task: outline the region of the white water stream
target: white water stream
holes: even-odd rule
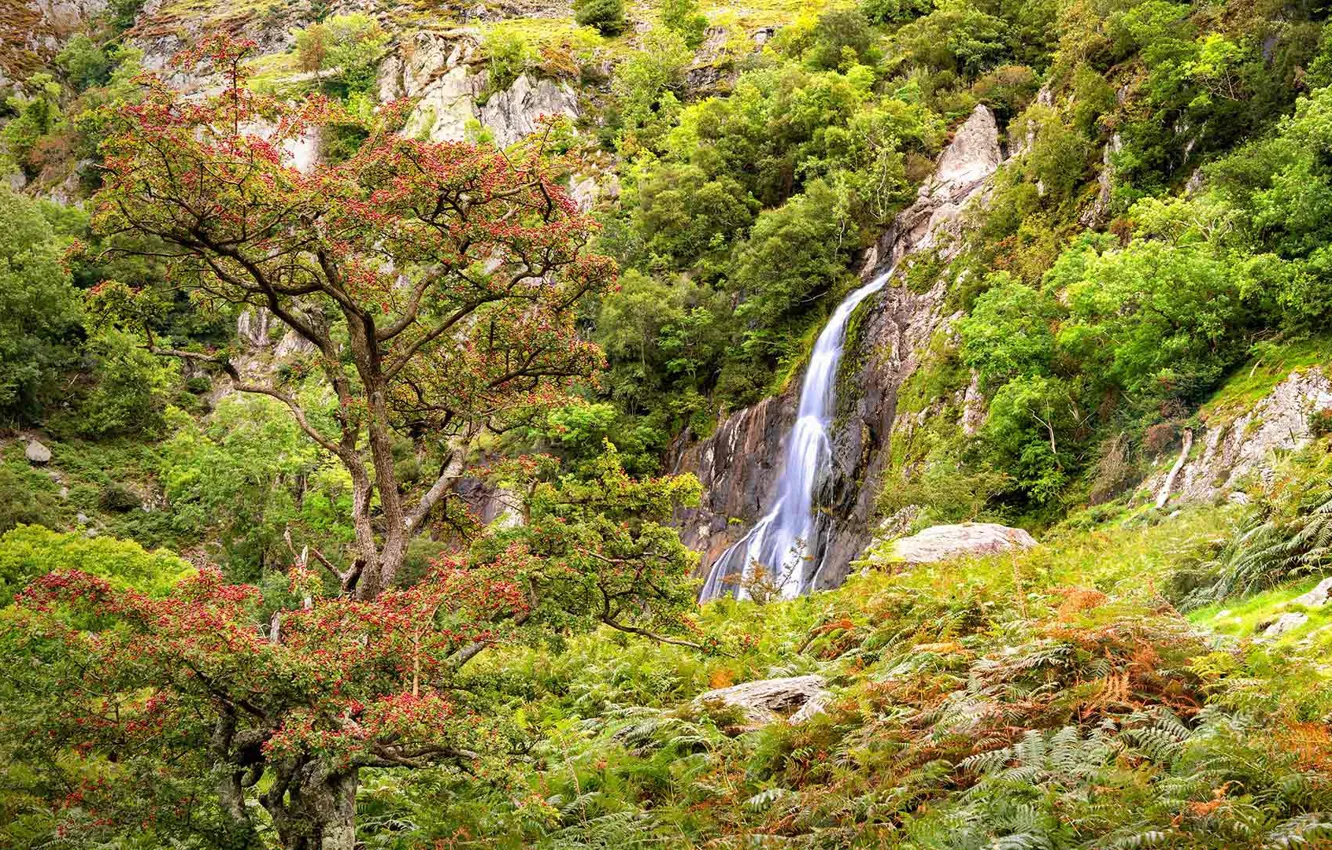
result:
[[[893,273],[892,269],[854,291],[838,306],[817,339],[802,385],[797,420],[787,438],[786,456],[776,487],[776,500],[769,513],[715,561],[700,595],[700,602],[732,593],[738,598],[751,597],[750,586],[761,586],[787,599],[810,591],[821,565],[815,562],[819,544],[813,508],[814,491],[823,467],[832,460],[828,430],[836,408],[835,385],[849,319],[856,307],[883,287]]]

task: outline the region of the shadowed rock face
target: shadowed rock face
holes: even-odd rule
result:
[[[814,501],[819,533],[806,554],[823,564],[815,588],[831,588],[844,582],[850,564],[868,544],[878,479],[889,458],[887,449],[895,421],[898,390],[918,365],[918,356],[941,323],[942,285],[920,294],[892,284],[867,301],[853,327],[842,366],[836,419],[831,430],[833,462],[820,472]],[[730,415],[709,439],[677,446],[672,463],[674,472],[692,472],[699,477],[705,491],[700,508],[680,512],[676,517],[685,544],[701,553],[700,575],[706,575],[712,563],[770,509],[785,453],[783,443],[793,423],[798,403],[799,381],[792,381],[790,391]],[[861,276],[868,281],[914,250],[936,249],[945,259],[951,254],[950,239],[959,232],[962,209],[980,197],[1002,159],[994,117],[984,106],[977,106],[940,159],[935,176],[922,187],[916,201],[904,211],[871,250]]]

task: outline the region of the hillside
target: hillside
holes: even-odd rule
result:
[[[727,5],[706,0],[527,0],[451,5],[430,0],[13,0],[0,23],[0,667],[0,847],[351,850],[362,848],[1260,848],[1332,846],[1332,605],[1332,270],[1332,23],[1321,5],[1261,0],[815,0]]]

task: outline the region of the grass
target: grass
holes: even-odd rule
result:
[[[90,519],[88,524],[114,536],[134,540],[149,548],[165,545],[179,547],[180,541],[171,525],[170,512],[162,510],[107,511],[102,504],[103,493],[111,486],[129,484],[135,492],[153,493],[158,460],[155,445],[128,438],[94,441],[75,439],[60,440],[44,433],[39,439],[52,451],[52,461],[43,468],[32,467],[23,456],[27,440],[14,440],[0,446],[0,463],[49,506],[41,521],[55,530],[77,530],[80,526],[76,518],[81,513]],[[68,489],[65,496],[59,495],[62,487]]]
[[[807,0],[760,0],[756,2],[748,2],[741,5],[718,2],[701,2],[700,9],[712,22],[734,16],[735,25],[751,30],[766,26],[788,23],[807,10],[819,10],[824,4]]]
[[[1297,642],[1321,627],[1332,624],[1332,610],[1327,606],[1315,608],[1292,604],[1293,600],[1312,589],[1323,577],[1318,576],[1250,596],[1240,600],[1232,600],[1203,607],[1189,614],[1190,621],[1213,632],[1238,637],[1252,637],[1280,614],[1291,612],[1301,612],[1310,616],[1309,622],[1283,635],[1277,643],[1281,644]]]
[[[1323,337],[1276,344],[1265,344],[1260,346],[1253,359],[1235,372],[1198,411],[1198,419],[1211,427],[1230,420],[1249,411],[1294,371],[1325,364],[1332,360],[1332,338]]]
[[[277,91],[285,87],[288,81],[300,73],[297,56],[294,51],[265,54],[256,57],[245,63],[251,74],[250,86],[256,90],[265,91]],[[312,84],[306,83],[304,87],[308,88]]]

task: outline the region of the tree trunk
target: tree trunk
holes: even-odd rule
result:
[[[329,778],[326,782],[326,801],[320,810],[327,813],[319,832],[321,841],[317,850],[354,850],[355,842],[355,828],[356,798],[358,782],[355,769]]]
[[[319,760],[281,771],[273,786],[262,798],[262,803],[269,812],[284,850],[355,850],[355,819],[358,776],[356,767],[337,771]]]

